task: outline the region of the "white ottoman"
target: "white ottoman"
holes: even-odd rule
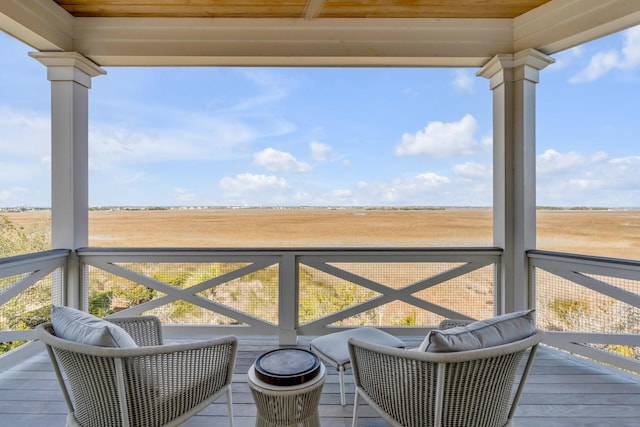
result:
[[[364,341],[386,346],[400,348],[405,348],[404,342],[392,335],[378,329],[371,327],[360,327],[353,329],[321,336],[314,339],[310,342],[310,348],[321,360],[338,369],[340,381],[341,405],[345,405],[344,371],[351,367],[350,357],[347,342],[349,338],[354,337]]]

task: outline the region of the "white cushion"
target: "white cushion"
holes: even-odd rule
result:
[[[51,315],[52,325],[57,337],[67,340],[83,344],[106,347],[112,347],[133,348],[137,346],[132,337],[121,327],[105,320],[79,310],[69,307],[53,305]]]
[[[313,339],[310,343],[311,350],[321,358],[337,367],[350,365],[350,357],[347,343],[349,338],[354,337],[367,342],[392,347],[404,347],[404,342],[392,335],[372,327],[360,327],[322,336]]]
[[[501,345],[520,340],[533,335],[535,331],[535,310],[531,310],[509,313],[484,320],[474,322],[464,326],[441,330],[432,330],[418,348],[422,351],[442,353],[473,350]]]

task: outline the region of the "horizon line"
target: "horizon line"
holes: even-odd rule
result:
[[[90,206],[88,210],[112,210],[116,209],[125,210],[194,210],[217,209],[247,210],[252,209],[284,210],[291,209],[315,209],[340,210],[353,209],[376,210],[435,210],[458,209],[493,209],[493,206],[466,206],[446,205],[447,206],[425,205],[390,206],[384,205],[329,205],[325,206],[307,205],[260,205],[252,206],[230,205],[105,205],[101,206]],[[578,205],[580,206],[554,206],[543,205],[536,206],[536,210],[639,210],[640,207],[590,206]],[[0,207],[0,212],[5,211],[10,211],[51,210],[51,207],[33,206],[11,206],[7,207]]]

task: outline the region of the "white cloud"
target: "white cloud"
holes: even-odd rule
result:
[[[401,156],[413,156],[422,155],[434,157],[443,157],[461,155],[470,155],[478,152],[480,148],[477,140],[473,136],[477,129],[477,121],[472,115],[467,114],[460,121],[447,123],[437,121],[429,123],[423,131],[419,131],[414,134],[404,134],[400,143],[396,148],[396,155]]]
[[[307,162],[298,161],[291,153],[276,150],[272,148],[268,148],[260,152],[254,154],[254,164],[265,168],[271,172],[277,172],[300,173],[311,171],[311,167]]]
[[[147,174],[142,171],[129,171],[125,172],[122,172],[117,175],[114,175],[114,180],[118,186],[122,185],[125,186],[129,186],[136,183],[143,181],[147,178]]]
[[[460,177],[466,179],[491,179],[493,175],[493,171],[491,165],[477,163],[478,162],[467,162],[463,164],[455,165],[454,170],[455,174]]]
[[[416,176],[416,178],[414,181],[418,190],[426,188],[433,188],[437,187],[441,185],[450,183],[450,179],[447,177],[438,175],[434,173],[424,173]]]
[[[338,198],[352,197],[353,193],[350,189],[337,189],[332,192],[332,196]]]
[[[259,94],[244,100],[226,111],[252,111],[264,107],[268,107],[279,101],[286,98],[291,84],[290,78],[283,78],[277,73],[272,72],[266,69],[248,68],[239,70],[248,80],[256,85],[262,91]]]
[[[418,96],[419,94],[418,90],[417,90],[413,88],[406,88],[401,91],[402,93],[403,94],[409,96]]]
[[[261,138],[285,135],[295,130],[295,125],[273,113],[275,104],[287,97],[286,83],[275,73],[253,69],[239,70],[247,82],[247,86],[257,86],[248,90],[249,95],[227,105],[209,109],[196,109],[192,106],[181,107],[177,104],[150,101],[144,104],[126,99],[118,99],[119,104],[124,104],[118,111],[126,119],[90,123],[90,156],[94,170],[104,170],[114,165],[143,164],[167,161],[200,161],[223,160],[247,156],[253,142]]]
[[[593,55],[587,67],[574,76],[569,79],[569,83],[581,83],[596,80],[615,68],[619,68],[620,64],[620,59],[618,53],[614,51],[609,51],[607,52],[599,52]]]
[[[6,162],[0,159],[0,183],[5,182],[22,182],[32,178],[48,176],[49,179],[48,170],[44,165],[20,159],[17,159],[13,162]]]
[[[28,189],[21,187],[14,187],[10,188],[0,189],[0,202],[9,202],[22,204],[21,199],[22,197],[28,194]]]
[[[37,111],[23,110],[0,104],[0,204],[4,206],[30,205],[45,206],[50,204],[49,190],[51,186],[50,163],[50,119],[47,114]],[[47,189],[42,192],[38,189]]]
[[[537,156],[536,169],[539,174],[552,173],[560,171],[569,171],[573,170],[606,160],[607,154],[601,151],[596,152],[589,156],[585,156],[574,151],[563,154],[553,149],[548,149],[541,155]]]
[[[487,152],[491,152],[493,145],[493,136],[491,135],[489,136],[485,136],[481,138],[481,141],[482,151]]]
[[[430,193],[444,186],[448,185],[451,181],[448,177],[439,175],[431,172],[427,172],[411,177],[396,178],[389,184],[383,184],[376,189],[382,196],[385,201],[390,203],[411,204],[423,204],[425,193]]]
[[[299,191],[294,194],[294,200],[298,203],[303,203],[311,201],[313,198],[311,194],[307,192],[303,191]]]
[[[620,165],[624,167],[631,166],[637,166],[640,162],[640,156],[628,156],[630,157],[619,158],[615,158],[610,161],[610,163],[616,165]]]
[[[575,60],[584,56],[585,52],[584,46],[578,44],[578,46],[571,48],[557,54],[553,58],[555,62],[548,67],[550,71],[563,69],[565,68],[575,61]]]
[[[0,153],[3,157],[10,155],[26,158],[41,158],[50,155],[51,128],[50,123],[50,117],[40,112],[15,109],[5,105],[0,105],[0,137]]]
[[[245,144],[257,136],[255,131],[243,123],[214,119],[208,123],[199,127],[195,123],[193,128],[186,124],[163,130],[145,130],[129,129],[107,125],[93,125],[89,131],[89,140],[90,158],[95,169],[102,169],[112,164],[135,163],[151,163],[165,161],[189,161],[218,160],[230,157]]]
[[[537,196],[539,205],[581,206],[585,205],[613,207],[622,206],[640,206],[640,176],[637,172],[640,168],[640,156],[631,156],[611,159],[603,152],[596,152],[589,155],[581,154],[576,152],[560,153],[554,150],[548,150],[538,158]]]
[[[222,178],[219,183],[220,188],[226,191],[237,192],[268,191],[277,191],[288,190],[289,187],[285,179],[270,175],[244,173],[242,174],[238,174],[235,178],[227,177]]]
[[[454,72],[454,78],[451,83],[456,91],[466,93],[474,93],[474,83],[476,79],[475,75],[469,71],[464,69],[456,69]]]
[[[615,158],[606,163],[607,172],[603,175],[607,178],[608,188],[629,189],[640,191],[640,173],[637,172],[640,170],[640,156],[627,156],[629,157]],[[637,200],[635,206],[640,206],[640,200]]]
[[[569,83],[581,83],[593,81],[605,75],[614,69],[629,70],[634,69],[640,65],[640,25],[622,32],[623,44],[620,50],[613,50],[597,52],[593,55],[587,67],[569,79]]]
[[[593,179],[569,179],[569,187],[579,191],[592,190],[597,189],[602,187],[602,181]]]
[[[196,200],[196,194],[185,189],[181,187],[173,187],[171,190],[171,194],[176,201],[181,202],[191,202],[195,200]]]
[[[323,161],[327,160],[331,152],[331,147],[325,144],[318,142],[314,141],[310,143],[311,155],[314,160],[319,161]]]
[[[634,68],[640,65],[640,26],[636,26],[624,32],[624,45],[622,49],[622,55],[624,59],[624,63],[621,65],[625,68]]]

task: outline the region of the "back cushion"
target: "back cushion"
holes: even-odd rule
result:
[[[70,307],[53,305],[51,315],[52,325],[56,335],[60,338],[71,341],[83,344],[106,347],[112,347],[133,348],[137,346],[132,337],[122,328],[112,323],[92,315]]]
[[[418,349],[422,351],[441,353],[473,350],[501,345],[520,340],[533,335],[535,331],[535,310],[529,310],[510,313],[484,320],[474,322],[464,326],[441,330],[431,330]]]

